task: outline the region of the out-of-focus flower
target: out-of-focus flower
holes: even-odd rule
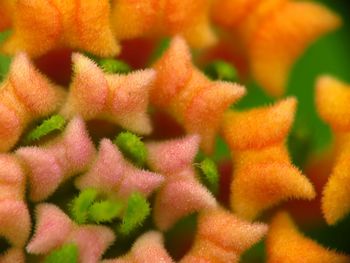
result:
[[[124,159],[121,153],[115,145],[108,139],[103,139],[100,143],[100,149],[96,160],[87,173],[83,175],[76,180],[76,184],[79,189],[93,188],[115,198],[125,200],[135,191],[140,193],[147,197],[157,188],[163,183],[164,179],[160,174],[155,173],[139,169]]]
[[[62,135],[43,146],[37,147],[20,147],[15,154],[21,158],[26,169],[30,187],[30,191],[29,195],[31,200],[35,202],[44,200],[54,193],[61,183],[73,176],[79,173],[86,171],[93,160],[95,155],[95,147],[90,139],[84,123],[81,118],[77,117],[70,121]]]
[[[35,120],[46,116],[55,111],[62,103],[66,94],[61,88],[54,85],[44,76],[36,70],[26,55],[20,52],[14,59],[11,65],[9,74],[0,86],[0,152],[8,151],[15,145],[23,132],[28,125]]]
[[[223,134],[232,152],[234,168],[233,180],[231,186],[231,206],[233,211],[244,218],[253,219],[259,215],[262,211],[290,198],[303,199],[312,199],[316,196],[312,185],[304,175],[295,167],[291,163],[287,149],[285,145],[286,138],[294,119],[295,110],[297,102],[295,98],[288,98],[277,103],[270,107],[258,108],[242,112],[232,111],[227,112],[225,118],[223,128]]]
[[[109,11],[110,13],[110,5],[108,0],[94,0],[84,1],[78,0],[70,1],[52,0],[44,0],[40,1],[34,0],[18,0],[13,4],[12,13],[13,34],[5,42],[2,47],[2,51],[8,54],[14,54],[20,51],[26,51],[30,56],[37,57],[53,50],[65,47],[82,50],[101,56],[112,56],[118,54],[120,49],[114,37],[111,29]]]
[[[345,263],[350,262],[350,257],[341,254],[323,247],[312,240],[302,235],[298,230],[296,226],[290,217],[286,212],[280,212],[275,215],[270,224],[267,240],[267,263],[280,263],[278,262],[290,263],[306,262],[311,263]]]
[[[172,263],[174,262],[165,249],[163,243],[163,237],[161,233],[155,231],[151,231],[144,234],[137,239],[132,247],[130,252],[120,258],[107,260],[102,261],[102,263],[138,263],[153,262]]]
[[[198,48],[208,47],[216,41],[216,37],[210,25],[209,17],[211,0],[184,0],[180,1],[174,0],[138,0],[134,1],[126,0],[113,0],[112,15],[112,22],[115,35],[117,39],[127,39],[143,37],[156,37],[180,35],[184,37],[191,46]]]
[[[348,186],[350,185],[350,166],[349,162],[350,152],[350,110],[349,106],[350,100],[350,86],[334,78],[327,76],[321,76],[317,82],[316,87],[316,103],[319,114],[324,121],[328,123],[331,127],[335,136],[335,160],[333,168],[327,183],[324,188],[322,202],[322,210],[325,218],[328,224],[334,224],[350,212],[350,191]]]
[[[78,114],[85,120],[98,119],[104,119],[110,121],[134,132],[142,134],[149,134],[152,128],[147,113],[149,90],[155,77],[155,72],[151,69],[136,71],[127,75],[111,74],[106,74],[90,59],[79,54],[74,54],[73,59],[75,75],[70,90],[67,100],[61,112],[65,116],[69,118]]]
[[[104,226],[90,225],[85,225],[81,226],[77,225],[62,211],[57,207],[55,205],[43,203],[36,207],[36,229],[34,235],[27,246],[27,251],[34,254],[45,255],[56,249],[60,248],[62,245],[72,243],[77,245],[79,253],[79,263],[96,263],[105,251],[115,240],[115,236],[112,230]]]
[[[197,230],[193,247],[180,262],[183,263],[210,262],[222,263],[231,262],[239,262],[239,258],[242,253],[260,240],[266,233],[268,228],[267,225],[259,223],[249,223],[239,218],[222,208],[218,208],[214,209],[200,211]]]
[[[305,1],[273,0],[250,0],[246,1],[238,0],[216,0],[213,5],[212,12],[212,16],[215,22],[231,33],[235,44],[238,44],[245,54],[249,62],[252,76],[264,89],[269,94],[275,96],[281,96],[284,92],[286,88],[290,70],[294,63],[309,45],[317,39],[328,32],[333,30],[340,25],[340,18],[329,10],[317,3]]]
[[[160,230],[167,230],[180,219],[192,213],[206,209],[212,208],[217,206],[216,200],[204,186],[200,184],[196,176],[192,163],[197,152],[199,144],[199,136],[188,136],[184,138],[171,140],[163,142],[152,142],[147,144],[148,150],[148,164],[154,170],[163,174],[165,178],[165,182],[159,190],[155,199],[153,215],[155,223]]]
[[[156,63],[154,67],[157,72],[157,77],[151,92],[151,102],[157,107],[169,113],[180,123],[181,123],[187,132],[193,134],[199,134],[201,137],[201,146],[204,151],[209,153],[212,152],[216,135],[219,129],[223,112],[233,103],[242,97],[245,93],[245,89],[237,84],[221,81],[211,81],[192,64],[190,51],[184,40],[179,37],[177,37],[172,40],[169,48],[166,52]]]
[[[23,251],[30,233],[31,227],[31,222],[29,212],[26,204],[24,200],[25,196],[25,176],[19,161],[17,160],[15,156],[7,154],[0,154],[0,235],[5,237],[11,247],[2,255],[0,257],[0,262],[10,263],[14,262],[23,263],[25,262],[25,257]]]
[[[1,16],[0,25],[0,32],[5,30],[11,27],[12,23],[13,7],[14,9],[15,0],[2,0],[0,3],[0,18]]]

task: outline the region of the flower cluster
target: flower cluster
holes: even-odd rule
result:
[[[287,145],[288,135],[292,128],[297,107],[297,98],[293,96],[276,101],[273,105],[240,110],[234,106],[248,93],[241,80],[236,84],[245,67],[267,94],[280,97],[284,94],[290,69],[305,49],[319,37],[341,25],[340,17],[315,2],[283,0],[249,1],[231,0],[71,0],[2,0],[0,4],[0,31],[10,30],[10,34],[0,46],[0,52],[12,56],[12,62],[0,86],[0,237],[5,239],[8,248],[0,248],[0,262],[9,263],[21,262],[142,263],[150,262],[213,263],[238,262],[243,254],[266,236],[267,263],[318,262],[350,263],[350,256],[325,248],[300,232],[287,211],[274,211],[291,199],[314,200],[317,193],[311,180],[293,164]],[[336,138],[333,169],[323,191],[321,209],[328,224],[335,224],[350,212],[349,138],[350,130],[350,87],[330,76],[321,76],[316,85],[316,104],[320,117],[331,126]],[[57,85],[38,61],[44,58],[55,63],[54,53],[63,50],[69,54],[72,72],[69,85]],[[196,228],[184,234],[175,233],[188,242],[180,253],[174,253],[166,235],[195,214]],[[196,62],[213,55],[218,48],[242,58],[244,65],[237,65],[238,72],[229,64],[221,61],[212,64],[203,72]],[[232,175],[217,166],[217,139],[223,139],[231,154]],[[153,61],[137,70],[114,57],[119,55],[127,60],[142,53]],[[171,37],[167,47],[152,55],[143,46],[146,42],[155,47],[165,37]],[[223,198],[227,182],[229,205]],[[64,70],[61,65],[49,65],[57,71]],[[137,54],[132,49],[132,44],[138,46]]]

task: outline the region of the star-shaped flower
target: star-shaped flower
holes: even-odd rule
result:
[[[149,231],[138,238],[135,242],[130,251],[125,255],[121,257],[115,259],[105,260],[101,263],[138,263],[153,262],[172,263],[174,262],[164,247],[163,243],[164,243],[162,234],[158,232],[154,231]]]
[[[194,66],[191,61],[191,55],[188,47],[184,40],[179,37],[175,37],[171,42],[170,47],[154,66],[157,72],[157,77],[153,88],[151,91],[151,102],[157,107],[170,113],[185,129],[189,134],[199,134],[201,137],[201,146],[205,152],[210,153],[213,149],[215,137],[220,126],[222,115],[227,108],[245,94],[245,89],[239,85],[221,81],[211,81]]]
[[[350,212],[350,191],[348,186],[350,183],[350,167],[349,163],[350,151],[350,112],[349,108],[350,98],[350,89],[349,85],[329,76],[322,76],[318,81],[316,87],[316,103],[319,114],[323,120],[331,126],[334,134],[335,134],[335,162],[333,165],[333,170],[323,191],[322,204],[322,210],[325,218],[328,224],[334,224]]]
[[[296,105],[296,98],[289,98],[279,102],[272,106],[254,109],[242,112],[230,111],[225,115],[223,134],[232,152],[234,168],[233,180],[231,186],[231,206],[234,212],[240,216],[247,219],[253,219],[259,215],[262,211],[283,201],[291,198],[302,199],[311,199],[315,197],[315,192],[312,185],[306,177],[296,168],[291,163],[287,149],[285,145],[286,138],[293,122]]]
[[[199,136],[186,136],[188,137],[162,142],[153,142],[147,144],[148,150],[148,163],[150,167],[162,173],[165,177],[165,182],[159,190],[156,196],[153,211],[154,221],[158,228],[162,230],[167,230],[180,219],[194,212],[204,209],[216,207],[217,204],[215,199],[210,193],[198,180],[191,164],[197,152],[199,144]]]
[[[13,155],[5,154],[0,154],[0,235],[6,238],[11,247],[2,255],[0,257],[0,262],[24,262],[24,256],[23,249],[29,236],[31,227],[31,222],[29,212],[26,203],[24,202],[25,186],[25,176],[19,161]]]
[[[239,262],[239,258],[242,253],[260,240],[266,233],[268,228],[267,225],[259,223],[249,223],[239,218],[222,208],[215,208],[217,209],[204,210],[199,213],[197,232],[194,243],[191,249],[179,263],[211,262],[216,262],[220,263],[231,262]]]
[[[93,188],[99,190],[104,193],[111,195],[119,199],[126,199],[134,192],[138,192],[142,194],[146,197],[148,196],[163,183],[164,179],[160,174],[158,174],[137,168],[124,159],[118,148],[108,139],[104,139],[100,141],[100,146],[97,158],[88,172],[77,179],[76,184],[79,189]]]
[[[267,263],[275,263],[279,262],[290,263],[306,262],[311,263],[326,263],[330,262],[335,263],[345,263],[350,262],[350,257],[325,248],[318,244],[314,241],[302,235],[298,230],[296,226],[290,217],[286,212],[279,212],[274,217],[270,225],[267,240]]]
[[[76,0],[72,1],[48,0],[39,1],[33,0],[19,0],[15,2],[13,10],[13,33],[8,40],[6,40],[1,49],[8,54],[13,54],[23,50],[27,52],[30,56],[37,57],[45,54],[50,51],[64,47],[82,50],[101,56],[113,56],[119,53],[120,49],[112,33],[109,14],[110,10],[110,5],[108,0],[94,0],[84,1]]]
[[[268,94],[275,96],[280,96],[285,92],[291,68],[300,55],[306,50],[306,48],[323,35],[337,28],[341,24],[339,16],[333,13],[325,7],[315,2],[305,1],[260,1],[252,0],[244,1],[222,0],[214,1],[212,15],[213,19],[216,23],[225,28],[232,34],[232,41],[234,45],[238,44],[245,52],[250,65],[252,75]]]
[[[207,0],[184,0],[180,1],[168,0],[163,1],[147,0],[142,0],[135,2],[131,2],[127,0],[114,0],[112,11],[112,22],[115,34],[117,39],[128,39],[144,37],[155,37],[181,35],[188,41],[190,45],[196,48],[203,48],[211,45],[217,40],[210,25],[209,16],[209,9],[212,1]]]
[[[84,263],[96,263],[101,257],[104,252],[115,240],[115,236],[112,230],[104,226],[90,225],[77,225],[62,211],[57,206],[50,204],[44,203],[36,206],[36,213],[37,223],[34,235],[27,246],[28,253],[45,255],[63,245],[72,243],[77,245],[79,253],[79,262]]]
[[[93,61],[77,53],[73,55],[74,78],[70,90],[67,101],[61,113],[68,118],[78,114],[85,120],[98,119],[105,119],[121,126],[124,128],[140,134],[147,134],[151,132],[151,124],[147,113],[149,89],[155,77],[155,72],[151,69],[136,71],[127,75],[109,74],[105,74]]]
[[[41,118],[48,115],[56,110],[62,102],[65,96],[65,92],[60,88],[50,83],[48,79],[36,70],[34,66],[25,54],[20,53],[14,57],[10,67],[10,71],[6,79],[0,85],[0,152],[8,151],[15,145],[24,130],[33,120]]]
[[[69,122],[64,133],[57,138],[43,146],[37,147],[21,147],[16,151],[16,155],[22,159],[27,171],[30,188],[29,198],[35,202],[44,200],[54,193],[61,183],[71,177],[79,173],[86,171],[95,156],[95,149],[86,129],[84,122],[81,118],[77,117]]]

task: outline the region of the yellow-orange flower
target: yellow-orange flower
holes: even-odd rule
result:
[[[227,108],[245,94],[245,89],[239,85],[221,81],[211,81],[194,66],[191,61],[191,55],[188,47],[182,38],[176,37],[172,41],[168,50],[156,63],[154,67],[157,72],[157,77],[153,88],[151,91],[151,101],[155,106],[168,112],[182,125],[188,133],[197,134],[201,136],[201,147],[206,152],[211,152],[213,148],[216,135],[221,123],[222,115]]]
[[[273,219],[270,225],[267,237],[267,263],[297,263],[301,262],[314,263],[345,263],[350,262],[350,257],[341,254],[323,247],[312,240],[302,235],[298,230],[296,226],[290,217],[286,212],[279,212]]]
[[[112,21],[115,35],[117,39],[128,39],[142,37],[148,37],[173,36],[179,34],[185,38],[191,46],[198,48],[209,46],[215,42],[215,37],[209,22],[209,11],[211,0],[205,0],[138,0],[134,1],[126,0],[113,0]]]
[[[238,0],[215,0],[212,13],[213,18],[216,23],[230,31],[235,42],[239,42],[250,63],[251,73],[254,78],[264,89],[269,94],[275,96],[279,96],[283,94],[286,88],[290,70],[294,63],[309,45],[321,36],[328,32],[337,28],[340,24],[340,18],[324,7],[316,3],[304,1],[276,0],[250,0],[246,1]]]
[[[323,120],[331,126],[336,139],[335,144],[335,161],[332,172],[324,189],[322,201],[322,210],[328,224],[334,224],[350,212],[350,191],[349,187],[350,183],[350,163],[349,165],[350,152],[350,85],[344,83],[328,76],[323,76],[319,78],[316,87],[316,103],[319,114]]]
[[[253,219],[259,215],[262,211],[282,201],[290,198],[305,199],[311,199],[315,197],[315,192],[312,185],[305,176],[303,176],[299,170],[291,164],[288,152],[285,144],[286,138],[294,119],[294,115],[297,102],[295,98],[288,98],[277,103],[270,107],[263,107],[241,112],[233,111],[227,112],[224,119],[223,130],[223,134],[232,152],[234,168],[233,179],[231,186],[231,206],[234,212],[240,216],[247,219]]]
[[[8,54],[14,54],[19,51],[26,51],[29,55],[34,57],[42,55],[54,49],[65,47],[87,51],[100,56],[112,56],[117,54],[120,48],[116,42],[112,32],[109,18],[110,6],[108,0],[91,0],[87,1],[77,0],[68,1],[56,0],[44,0],[40,1],[34,0],[19,0],[15,2],[13,9],[13,34],[5,42],[2,47],[2,51]]]

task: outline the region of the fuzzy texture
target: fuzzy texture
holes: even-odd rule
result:
[[[163,183],[164,179],[162,175],[144,170],[139,169],[124,159],[123,156],[117,147],[108,139],[101,139],[99,151],[96,159],[89,171],[77,179],[75,183],[78,189],[94,188],[115,198],[125,200],[135,191],[140,193],[146,197],[148,196]]]
[[[65,130],[60,136],[43,146],[35,147],[25,147],[19,148],[15,154],[21,158],[27,171],[30,188],[29,198],[35,202],[44,200],[54,193],[61,183],[73,176],[79,173],[86,171],[93,160],[95,155],[95,149],[86,129],[84,122],[81,118],[77,117],[70,121]]]
[[[225,28],[232,34],[234,41],[239,43],[247,54],[247,59],[250,65],[251,73],[254,78],[264,89],[269,94],[275,96],[280,96],[284,94],[288,81],[291,68],[295,62],[308,46],[323,35],[339,27],[341,23],[340,17],[321,5],[313,2],[303,1],[277,0],[268,0],[264,1],[252,0],[245,1],[235,0],[214,0],[212,15],[213,19],[216,23]]]
[[[115,238],[113,231],[104,226],[88,225],[79,226],[73,223],[67,215],[62,212],[59,208],[54,205],[43,203],[36,207],[37,226],[34,235],[27,246],[27,252],[35,254],[47,254],[63,245],[72,243],[77,245],[79,253],[79,258],[78,262],[83,263],[97,263],[106,249],[114,242]]]
[[[192,64],[189,48],[184,40],[179,37],[175,37],[171,42],[168,49],[159,60],[155,63],[154,67],[157,72],[157,77],[154,86],[151,90],[151,102],[157,107],[168,112],[171,115],[183,126],[187,133],[200,135],[201,139],[201,147],[207,153],[211,153],[213,150],[215,139],[220,126],[222,115],[227,108],[245,94],[245,89],[237,84],[220,81],[211,81]]]
[[[165,182],[159,190],[156,195],[153,212],[154,221],[158,228],[163,231],[168,229],[176,223],[180,219],[194,212],[215,207],[217,206],[216,200],[206,188],[198,181],[194,170],[191,165],[199,146],[199,140],[198,136],[192,136],[188,135],[188,137],[161,142],[152,142],[147,144],[148,150],[148,164],[156,170],[162,172],[165,178]]]
[[[341,254],[323,247],[312,240],[302,235],[298,230],[296,226],[290,217],[286,212],[279,212],[274,217],[270,225],[267,240],[267,263],[280,263],[278,262],[290,263],[306,262],[311,263],[345,263],[350,262],[350,257]]]
[[[0,152],[4,152],[9,150],[18,142],[19,138],[27,126],[35,120],[53,113],[62,103],[66,94],[61,88],[51,84],[49,80],[39,72],[35,68],[25,53],[19,53],[14,58],[8,75],[0,86]]]
[[[349,109],[350,97],[350,89],[349,85],[329,76],[321,76],[316,83],[316,104],[318,112],[322,119],[332,127],[333,132],[335,135],[335,154],[333,168],[328,180],[323,190],[322,205],[322,211],[328,224],[334,224],[345,217],[350,211],[350,190],[348,186],[350,185],[350,168],[348,160],[350,153],[350,113]]]
[[[175,263],[172,259],[168,254],[163,244],[164,243],[162,234],[158,232],[154,231],[150,231],[145,233],[136,240],[131,249],[127,254],[121,257],[115,259],[111,259],[102,261],[102,263],[143,263],[148,262]]]
[[[128,39],[153,36],[152,37],[170,36],[179,35],[183,36],[192,47],[199,48],[205,48],[215,43],[216,37],[210,26],[209,17],[210,0],[184,0],[180,1],[172,0],[139,0],[135,1],[125,0],[113,0],[112,17],[112,22],[115,34],[117,39]]]
[[[151,69],[142,70],[133,72],[126,75],[110,74],[106,74],[90,59],[76,52],[73,56],[74,77],[66,103],[62,110],[62,115],[68,118],[78,114],[85,120],[98,119],[104,119],[110,121],[138,134],[149,134],[151,131],[151,124],[147,113],[149,89],[155,77],[155,72]]]
[[[254,219],[264,210],[278,204],[282,201],[292,198],[301,199],[313,199],[315,196],[314,188],[307,178],[295,167],[291,163],[285,143],[286,138],[294,118],[296,103],[296,98],[289,98],[279,102],[272,106],[254,109],[241,112],[237,112],[231,111],[226,114],[223,126],[223,134],[226,141],[231,149],[234,167],[233,180],[231,184],[231,206],[234,212],[240,216],[247,219]]]
[[[207,262],[214,263],[239,262],[240,255],[260,240],[266,233],[268,228],[267,225],[259,223],[250,223],[238,218],[234,215],[222,208],[218,208],[210,210],[202,210],[199,215],[197,231],[194,243],[191,249],[179,263],[186,263]]]
[[[30,56],[37,57],[45,54],[50,51],[64,47],[83,50],[101,56],[113,56],[119,53],[120,49],[112,33],[108,14],[110,10],[109,0],[92,0],[88,1],[76,0],[72,1],[50,0],[37,1],[35,0],[19,0],[14,4],[13,13],[13,33],[9,39],[5,41],[2,47],[2,51],[8,54],[14,54],[20,51],[26,51]]]
[[[12,248],[8,250],[7,250],[4,254],[0,256],[0,262],[3,263],[25,263],[25,255],[22,249],[16,248]]]

